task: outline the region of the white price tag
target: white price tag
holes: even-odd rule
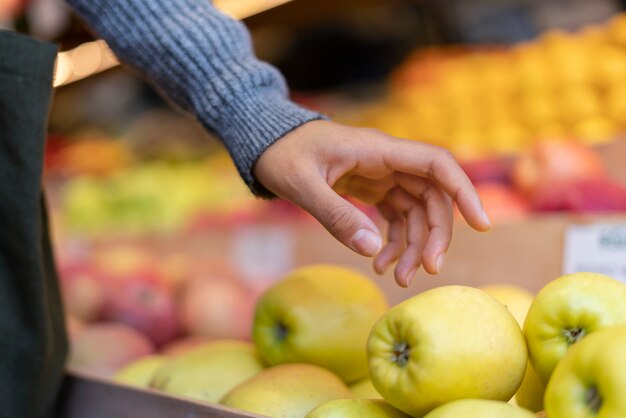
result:
[[[276,226],[261,226],[254,225],[243,227],[235,231],[233,235],[232,257],[245,279],[253,283],[260,280],[274,279],[283,275],[292,268],[294,261],[294,239],[292,231],[284,227]]]
[[[565,274],[584,271],[600,273],[622,281],[626,283],[626,224],[595,224],[591,225],[578,225],[569,227],[566,232],[564,250],[563,270]]]

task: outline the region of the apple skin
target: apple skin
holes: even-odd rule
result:
[[[96,376],[107,378],[113,377],[114,373],[134,360],[154,353],[154,348],[149,339],[138,331],[124,324],[100,322],[88,326],[75,336],[71,342],[70,349],[70,354],[67,365],[69,369]]]
[[[151,383],[151,387],[165,392],[206,402],[217,402],[232,388],[263,370],[264,366],[259,358],[254,346],[248,342],[232,340],[219,340],[207,343],[184,353],[171,357],[162,367],[157,370]]]
[[[84,321],[89,322],[99,319],[106,300],[106,287],[101,275],[93,266],[88,263],[73,263],[71,264],[64,264],[59,267],[59,273],[61,289],[65,311],[69,314]]]
[[[107,295],[102,314],[104,320],[124,323],[135,328],[150,338],[156,346],[160,346],[174,339],[180,332],[175,299],[173,290],[167,282],[155,271],[151,269],[141,269],[108,278],[109,283]]]
[[[490,219],[497,221],[503,220],[504,221],[523,219],[527,217],[530,211],[529,205],[526,201],[519,193],[509,186],[496,183],[477,184],[476,189],[483,203],[485,210],[489,215]]]
[[[267,290],[261,297],[256,308],[253,330],[253,339],[261,355],[269,365],[288,363],[306,363],[318,365],[334,372],[349,384],[367,376],[368,370],[365,348],[369,332],[374,324],[387,308],[385,297],[375,284],[366,277],[346,268],[332,265],[309,265],[295,270]]]
[[[174,356],[185,353],[205,344],[213,340],[211,340],[205,337],[195,336],[188,336],[170,342],[164,346],[160,348],[160,353],[164,355],[170,356]]]
[[[132,386],[145,388],[149,387],[155,373],[166,361],[167,356],[155,354],[140,358],[128,364],[114,374],[113,379],[116,382]]]
[[[188,334],[214,339],[251,339],[254,304],[251,291],[234,278],[217,274],[210,275],[199,275],[191,278],[181,286],[178,299],[178,313],[183,328]]]
[[[626,326],[617,326],[598,330],[570,348],[565,356],[555,369],[546,389],[545,403],[547,415],[552,418],[617,418],[626,417],[626,397],[623,392],[626,387]]]
[[[507,401],[515,394],[523,378],[528,358],[523,335],[516,320],[504,305],[483,291],[475,288],[463,286],[442,286],[421,293],[391,308],[377,323],[372,330],[367,345],[371,380],[377,390],[390,404],[412,416],[421,417],[438,406],[457,399],[476,398]]]
[[[383,399],[381,395],[377,392],[370,378],[365,378],[350,385],[349,387],[355,398],[362,399]]]
[[[512,173],[513,182],[522,193],[532,195],[535,189],[548,179],[555,182],[566,181],[583,178],[597,178],[606,176],[603,163],[599,156],[591,149],[572,140],[550,140],[546,139],[538,142],[515,162]]]
[[[535,414],[525,409],[511,405],[505,402],[499,401],[480,399],[463,399],[448,403],[439,407],[427,414],[424,418],[518,418],[536,418]]]
[[[504,304],[509,310],[515,318],[522,328],[528,311],[534,299],[534,295],[525,289],[514,285],[504,284],[492,284],[479,288],[484,291]],[[536,412],[543,409],[543,400],[545,387],[536,374],[530,363],[527,366],[523,381],[511,402],[523,408]]]
[[[590,179],[577,179],[559,182],[548,181],[536,189],[531,199],[532,210],[546,212],[557,211],[565,211],[583,213],[606,212],[618,212],[626,210],[626,187],[621,183],[605,178],[594,178]]]
[[[292,363],[279,365],[268,368],[238,385],[225,395],[220,403],[227,406],[275,418],[285,418],[304,417],[314,408],[327,401],[338,399],[351,398],[351,392],[339,377],[333,373],[321,367],[309,364]]]
[[[528,347],[530,360],[541,381],[546,385],[554,369],[572,344],[599,329],[609,326],[626,324],[626,285],[610,277],[594,273],[582,272],[562,276],[545,285],[536,296],[529,310],[524,325],[524,332]]]
[[[307,414],[305,418],[361,418],[365,417],[370,418],[410,418],[408,415],[390,405],[382,399],[338,399],[325,402],[318,406]]]

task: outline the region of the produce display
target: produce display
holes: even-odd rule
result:
[[[572,213],[613,213],[626,211],[626,184],[613,178],[609,174],[598,152],[592,148],[566,140],[551,139],[537,142],[516,157],[508,160],[495,158],[462,162],[463,167],[475,186],[491,219],[498,221],[517,220],[525,218],[532,214],[561,212]]]
[[[182,339],[181,348],[169,351],[175,342],[158,348],[132,326],[95,321],[72,333],[70,369],[107,377],[123,384],[148,388],[275,418],[361,417],[472,418],[523,418],[537,415],[552,418],[625,417],[626,407],[618,389],[626,384],[623,378],[626,326],[623,303],[626,284],[596,273],[576,273],[560,277],[545,285],[536,296],[515,286],[499,284],[477,288],[466,286],[441,286],[420,293],[388,309],[381,291],[365,277],[344,267],[332,265],[309,265],[296,269],[272,285],[258,297],[251,332],[254,341],[219,337],[208,340]],[[535,385],[533,399],[521,396],[523,385]],[[528,370],[536,370],[542,381],[529,379]],[[344,359],[348,350],[354,358],[353,364]],[[117,348],[108,352],[100,346]]]
[[[391,76],[387,98],[345,115],[346,120],[354,124],[373,127],[397,136],[431,142],[449,148],[460,158],[474,158],[518,152],[525,149],[539,138],[564,137],[591,145],[610,141],[626,130],[626,15],[621,14],[603,25],[587,26],[576,32],[549,30],[533,41],[508,47],[443,47],[417,51]]]

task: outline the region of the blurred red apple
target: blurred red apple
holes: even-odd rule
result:
[[[154,353],[154,348],[149,339],[136,330],[123,324],[102,322],[89,325],[74,337],[70,345],[70,354],[67,365],[69,369],[101,377],[110,377],[119,369],[135,359]]]
[[[126,273],[109,278],[107,296],[102,315],[103,319],[123,323],[137,329],[150,338],[155,345],[160,346],[170,341],[179,334],[179,327],[176,308],[176,302],[171,286],[157,272],[147,269],[143,269],[130,273]]]
[[[216,339],[221,338],[250,339],[253,313],[253,302],[251,293],[247,288],[235,279],[218,275],[203,275],[194,277],[182,286],[180,296],[179,310],[182,327],[190,334]]]
[[[532,198],[532,208],[537,211],[567,211],[584,213],[597,212],[607,212],[626,211],[626,187],[622,184],[606,178],[597,178],[593,179],[578,179],[567,181],[545,183],[537,189]]]
[[[494,183],[476,184],[476,189],[483,203],[483,205],[491,220],[495,221],[508,220],[513,220],[525,218],[529,212],[529,206],[524,198],[510,187],[502,184]]]
[[[527,153],[520,156],[514,166],[512,176],[514,184],[523,193],[530,195],[543,183],[569,181],[584,178],[599,178],[605,175],[604,166],[599,156],[590,148],[572,141],[562,141],[553,140],[537,142]]]
[[[92,321],[98,318],[102,310],[105,301],[106,293],[106,288],[99,273],[92,266],[82,263],[80,264],[68,264],[59,266],[59,273],[61,290],[66,313],[70,314],[87,322]]]
[[[162,354],[170,356],[173,356],[181,354],[193,349],[212,340],[206,337],[198,336],[189,336],[183,338],[172,341],[160,349]]]
[[[510,168],[502,159],[493,159],[488,159],[462,162],[461,165],[463,169],[469,178],[475,185],[483,183],[493,183],[510,184]]]

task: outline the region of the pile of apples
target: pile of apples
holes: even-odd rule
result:
[[[430,142],[449,148],[460,158],[472,158],[497,154],[510,154],[526,149],[535,139],[558,136],[573,138],[589,145],[611,141],[626,130],[626,14],[622,14],[601,25],[589,25],[576,32],[568,32],[558,29],[547,31],[531,42],[516,44],[509,48],[484,46],[443,48],[416,51],[391,77],[388,97],[346,117],[349,123],[377,128],[396,136]]]
[[[515,158],[508,160],[497,158],[470,161],[462,163],[463,168],[474,184],[490,217],[495,220],[513,220],[525,218],[532,213],[559,212],[590,213],[626,211],[626,185],[612,178],[608,173],[597,151],[592,148],[570,141],[559,139],[551,139],[538,142]]]
[[[252,313],[262,287],[249,286],[231,265],[223,261],[197,259],[177,254],[158,255],[145,246],[127,243],[102,247],[87,256],[59,256],[58,261],[61,292],[66,312],[68,333],[70,337],[71,352],[69,366],[83,372],[104,377],[109,376],[121,366],[134,359],[158,352],[173,352],[214,339],[249,339],[252,325]]]
[[[536,296],[513,286],[489,286],[481,289],[467,286],[441,286],[418,294],[391,308],[374,282],[359,273],[335,265],[311,265],[298,268],[266,290],[256,304],[251,342],[231,339],[217,339],[171,353],[148,355],[127,363],[113,374],[113,379],[123,384],[139,386],[266,416],[281,418],[364,417],[399,418],[532,418],[537,413],[550,418],[626,417],[626,355],[626,285],[609,277],[592,273],[578,273],[560,277],[544,286]]]

